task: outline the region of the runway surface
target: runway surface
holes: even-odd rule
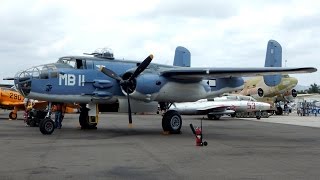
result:
[[[0,179],[149,179],[320,179],[320,129],[318,125],[320,121],[320,117],[298,117],[292,114],[288,116],[276,116],[261,120],[247,119],[237,119],[225,117],[218,121],[203,120],[204,139],[209,143],[207,147],[195,147],[195,138],[190,129],[189,123],[199,127],[202,116],[183,116],[182,134],[176,135],[163,135],[161,125],[161,115],[133,115],[133,129],[128,128],[127,114],[101,114],[98,130],[80,130],[78,122],[78,114],[69,114],[65,116],[62,129],[56,129],[52,135],[42,135],[37,127],[25,127],[22,119],[8,121],[8,111],[0,111]],[[277,122],[289,123],[288,121],[303,123],[299,125],[281,124]],[[314,127],[308,127],[310,123],[314,121]]]

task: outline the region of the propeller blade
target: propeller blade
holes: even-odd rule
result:
[[[137,77],[140,73],[144,71],[151,62],[153,58],[153,56],[151,53],[137,68],[130,78],[129,79],[128,81],[130,81]]]
[[[118,81],[123,81],[123,79],[121,77],[111,70],[104,67],[101,67],[99,70],[106,75],[112,78],[117,80]]]
[[[132,123],[132,115],[131,111],[130,98],[128,91],[128,86],[126,86],[127,90],[127,94],[128,104],[128,110],[129,124],[130,126]]]

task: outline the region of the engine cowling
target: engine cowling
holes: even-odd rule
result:
[[[264,95],[264,90],[261,88],[253,88],[249,90],[248,90],[246,94],[244,95],[251,96],[255,97],[255,96],[259,97],[263,97]]]
[[[297,91],[294,89],[292,89],[291,92],[291,94],[293,97],[297,97]]]
[[[263,97],[264,96],[264,92],[262,88],[258,88],[257,93],[259,97]]]
[[[148,102],[153,101],[156,97],[163,84],[164,80],[160,79],[159,75],[148,73],[144,73],[139,76],[129,85],[128,90],[130,97],[137,100]],[[128,78],[130,77],[132,73],[128,72],[123,75],[122,79]],[[125,86],[121,86],[121,89],[124,94],[127,95],[127,91]]]

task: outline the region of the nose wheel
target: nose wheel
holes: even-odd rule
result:
[[[44,118],[46,119],[41,120],[39,126],[39,128],[42,134],[47,135],[49,135],[53,133],[55,128],[55,124],[54,121],[49,118]]]
[[[46,117],[39,122],[39,129],[41,133],[45,135],[49,135],[53,133],[55,128],[55,122],[50,118],[51,114],[51,107],[52,103],[50,101],[48,104],[48,111]]]

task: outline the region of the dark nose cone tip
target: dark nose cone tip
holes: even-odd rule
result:
[[[25,97],[27,97],[29,94],[31,90],[31,77],[24,77],[20,78],[16,78],[14,81],[16,89],[18,90],[20,94],[21,94]]]

